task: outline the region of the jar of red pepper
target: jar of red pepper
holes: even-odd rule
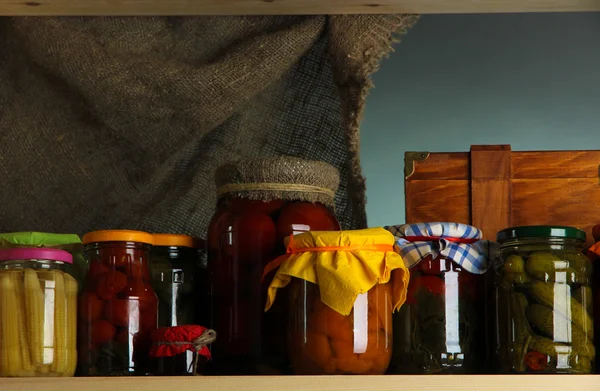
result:
[[[486,362],[485,299],[483,274],[487,269],[488,242],[481,240],[482,234],[477,228],[458,223],[425,223],[386,227],[395,235],[397,248],[410,271],[410,279],[406,303],[394,317],[394,351],[389,373],[398,374],[468,374],[481,373]]]
[[[338,170],[326,163],[287,157],[247,160],[225,165],[218,170],[216,176],[217,191],[219,198],[217,210],[209,226],[208,239],[208,266],[211,283],[212,321],[211,327],[220,335],[212,347],[212,373],[225,375],[282,374],[291,372],[286,352],[286,299],[281,299],[268,313],[264,312],[267,290],[274,274],[274,270],[262,280],[263,268],[276,257],[285,254],[284,238],[292,234],[313,230],[324,231],[339,230],[340,226],[333,212],[334,198],[339,182]]]
[[[150,334],[157,326],[157,317],[158,301],[150,282],[149,263],[150,250],[153,242],[152,235],[144,232],[120,230],[90,232],[83,237],[84,251],[89,261],[90,267],[79,302],[78,365],[80,375],[88,376],[143,375],[148,373],[148,354],[151,344]]]

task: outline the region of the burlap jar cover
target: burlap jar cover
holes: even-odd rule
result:
[[[251,159],[228,163],[220,167],[216,173],[217,194],[220,199],[227,198],[243,198],[253,200],[270,201],[274,200],[303,201],[320,204],[333,208],[335,195],[340,182],[338,169],[325,162],[307,160],[293,157],[284,156],[264,159]]]

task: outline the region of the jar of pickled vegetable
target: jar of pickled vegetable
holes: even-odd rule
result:
[[[410,270],[410,281],[406,303],[394,318],[394,355],[388,372],[394,374],[476,374],[484,371],[486,361],[485,326],[484,273],[487,268],[487,242],[481,240],[481,231],[471,226],[454,223],[426,223],[387,227],[397,239],[397,249]]]
[[[270,286],[267,304],[267,310],[275,301],[275,295],[288,289],[288,325],[287,329],[289,353],[294,373],[300,375],[342,374],[373,375],[386,373],[392,354],[392,312],[400,307],[405,300],[409,275],[400,256],[393,251],[394,237],[382,228],[364,230],[333,232],[311,232],[297,235],[289,240],[287,255],[275,260],[275,264],[281,264]]]
[[[195,286],[197,271],[197,260],[198,254],[192,237],[186,235],[166,234],[153,234],[153,247],[151,251],[151,258],[150,267],[153,287],[158,297],[159,302],[158,313],[158,327],[169,327],[195,324],[195,302],[200,299],[195,295]],[[158,375],[178,375],[191,374],[194,357],[192,353],[188,351],[180,355],[169,357],[162,357],[152,360],[152,373]]]
[[[498,241],[501,245],[501,259],[494,266],[495,289],[494,293],[496,318],[494,323],[495,335],[495,366],[500,373],[592,373],[595,356],[591,282],[591,262],[582,252],[586,236],[585,232],[571,227],[529,226],[506,229],[498,233]]]
[[[149,268],[150,249],[153,242],[152,235],[144,232],[120,230],[90,232],[83,237],[84,250],[90,264],[88,275],[79,302],[79,373],[85,376],[140,375],[149,373],[148,353],[151,343],[150,334],[157,326],[158,301],[151,284]]]
[[[29,249],[0,249],[0,376],[13,377],[40,376],[74,376],[77,362],[76,335],[77,325],[77,299],[78,285],[76,281],[68,272],[72,264],[72,255],[65,251],[57,249],[33,248]]]
[[[333,212],[334,197],[339,181],[338,170],[329,164],[287,157],[265,159],[245,160],[223,166],[216,172],[216,181],[219,200],[217,210],[209,226],[208,235],[209,258],[208,263],[210,279],[212,327],[219,334],[219,338],[212,346],[212,373],[224,375],[283,374],[290,371],[286,353],[286,331],[282,324],[286,320],[285,301],[278,303],[269,313],[264,312],[267,288],[272,277],[272,272],[261,282],[264,267],[276,257],[285,253],[284,238],[294,233],[316,230],[339,230],[340,226]]]

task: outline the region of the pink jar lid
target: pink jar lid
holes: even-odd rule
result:
[[[72,264],[73,260],[71,253],[63,250],[51,248],[14,248],[10,249],[0,249],[0,262],[6,261],[31,260],[42,260],[57,261]]]

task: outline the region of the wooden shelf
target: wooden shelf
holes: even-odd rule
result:
[[[600,390],[600,376],[588,375],[528,375],[515,376],[488,375],[484,376],[357,376],[253,377],[158,377],[132,378],[124,377],[102,378],[28,378],[16,379],[6,378],[0,379],[0,391],[22,391],[26,390],[55,391],[162,391],[168,390],[185,391],[270,391],[292,390],[313,391],[437,391],[445,390],[456,391],[505,391],[557,391],[574,390],[587,391]]]
[[[0,0],[0,15],[234,15],[251,14],[255,15],[280,14],[344,14],[367,13],[492,13],[505,12],[600,11],[600,0],[372,0],[368,1],[362,0],[80,0]]]

